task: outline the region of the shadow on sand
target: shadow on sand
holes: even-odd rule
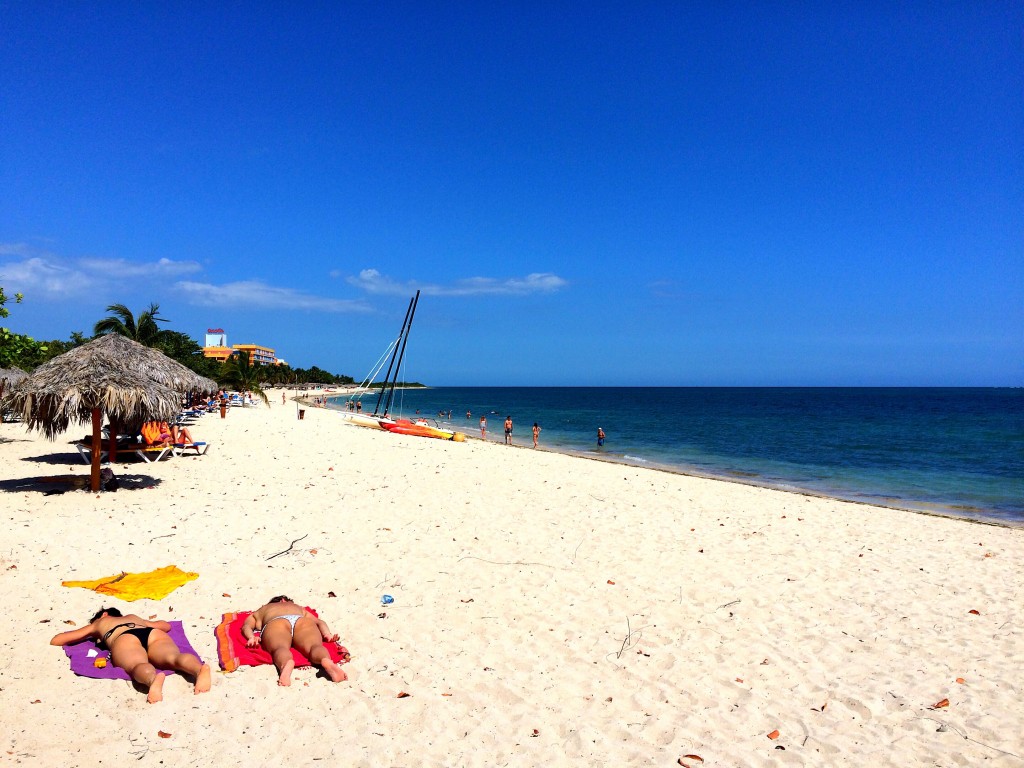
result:
[[[27,477],[0,481],[0,492],[36,492],[45,495],[55,495],[75,491],[85,491],[91,493],[88,488],[89,475],[59,475],[47,477]],[[149,475],[115,473],[119,485],[118,490],[123,491],[139,490],[158,487],[162,481]]]

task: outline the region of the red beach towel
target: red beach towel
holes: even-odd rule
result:
[[[252,612],[224,613],[222,621],[215,630],[219,665],[224,672],[231,672],[241,666],[254,666],[273,663],[270,655],[260,645],[250,649],[241,633],[241,629],[245,621]],[[348,662],[351,656],[345,647],[335,642],[328,642],[324,645],[333,661],[340,664]],[[296,649],[291,648],[296,667],[311,666],[310,661]],[[307,606],[306,610],[318,617],[315,610]]]

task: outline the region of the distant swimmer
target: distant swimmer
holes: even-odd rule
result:
[[[532,427],[533,445],[534,448],[537,448],[538,444],[539,435],[541,431],[541,427],[535,422]]]
[[[606,436],[605,433],[601,427],[598,427],[597,434],[597,445],[600,447],[604,445],[605,440]]]
[[[466,414],[466,418],[469,419],[472,417],[471,411],[467,411]]]

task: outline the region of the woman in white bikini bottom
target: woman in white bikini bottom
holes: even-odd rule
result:
[[[326,623],[284,595],[275,597],[254,612],[246,619],[241,631],[248,647],[260,646],[270,654],[279,676],[278,685],[285,686],[291,685],[291,673],[294,668],[293,647],[302,653],[313,664],[322,668],[332,682],[340,682],[348,678],[340,666],[332,660],[324,642],[336,642],[339,635],[331,633]],[[272,625],[275,619],[288,619],[289,631],[285,632],[283,625]],[[255,631],[260,631],[258,639]]]

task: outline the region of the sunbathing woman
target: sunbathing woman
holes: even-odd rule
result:
[[[171,438],[173,443],[179,445],[189,445],[195,443],[190,432],[187,428],[188,427],[172,425],[170,428]]]
[[[50,644],[61,646],[72,644],[88,638],[95,638],[100,649],[109,649],[114,664],[127,672],[135,682],[148,689],[147,699],[150,704],[161,701],[165,674],[156,668],[177,670],[194,678],[194,694],[210,691],[211,675],[209,667],[192,654],[181,652],[167,633],[171,628],[169,623],[164,621],[150,621],[133,614],[122,616],[117,608],[103,608],[93,616],[88,626],[58,634],[51,639]]]
[[[291,650],[293,646],[309,659],[311,663],[322,668],[333,682],[340,682],[347,679],[347,675],[338,664],[331,660],[328,650],[324,647],[323,642],[337,642],[338,634],[332,634],[324,622],[285,596],[277,596],[251,614],[240,629],[248,647],[260,646],[271,655],[279,676],[278,685],[290,686],[294,662]],[[260,631],[259,639],[254,634],[255,629]]]
[[[145,443],[150,446],[163,445],[171,445],[173,442],[173,436],[172,431],[166,421],[148,421],[143,424],[140,430],[141,435]]]

